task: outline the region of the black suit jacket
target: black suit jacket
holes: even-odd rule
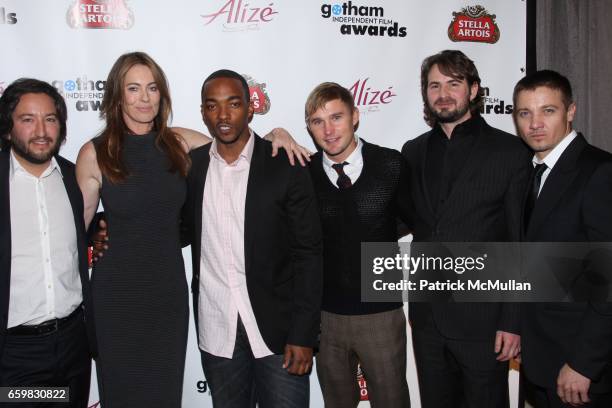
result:
[[[308,169],[290,165],[282,149],[277,158],[271,158],[271,144],[255,135],[255,142],[247,186],[244,228],[245,267],[248,292],[259,330],[268,348],[276,354],[283,354],[285,344],[314,347],[320,324],[320,306],[322,294],[322,243],[320,222],[313,188]],[[188,179],[188,193],[183,215],[183,228],[187,241],[191,242],[193,273],[192,287],[194,311],[197,320],[200,268],[202,205],[206,176],[210,160],[210,144],[191,151],[192,166]]]
[[[11,234],[9,185],[10,159],[9,150],[0,151],[0,356],[2,353],[7,327],[10,290],[11,264]],[[84,223],[82,195],[77,183],[74,164],[60,156],[55,156],[62,172],[63,180],[72,209],[76,229],[79,261],[79,271],[83,293],[85,317],[92,356],[96,354],[95,335],[91,311],[91,301],[88,268],[87,242]]]
[[[414,241],[439,242],[495,242],[518,241],[520,234],[520,204],[528,177],[530,152],[519,138],[490,126],[481,118],[473,118],[476,139],[445,203],[441,205],[437,213],[433,210],[425,173],[428,141],[434,129],[406,143],[401,150],[410,167],[412,194],[415,211],[413,230]],[[416,328],[423,326],[431,313],[441,334],[448,338],[492,341],[497,330],[519,333],[520,307],[514,304],[488,303],[411,303],[409,308],[411,324]]]
[[[523,342],[522,349],[524,369],[527,376],[532,382],[545,387],[556,388],[555,382],[561,367],[567,362],[573,369],[592,379],[591,392],[612,391],[612,304],[576,302],[572,303],[525,303],[523,309]],[[530,242],[612,242],[612,155],[588,144],[582,135],[578,135],[565,150],[547,177],[535,205],[522,240]]]

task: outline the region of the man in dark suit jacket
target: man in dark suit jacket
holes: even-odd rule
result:
[[[525,198],[524,231],[523,240],[529,242],[612,242],[612,155],[588,144],[583,136],[571,129],[576,108],[569,81],[557,72],[545,70],[526,76],[517,83],[514,92],[514,117],[518,133],[534,152],[532,181]],[[523,307],[523,338],[522,357],[528,392],[536,407],[560,407],[582,405],[592,407],[611,407],[612,402],[612,308],[609,303],[576,302],[572,303],[525,303]]]
[[[188,196],[183,219],[192,248],[194,309],[204,372],[210,385],[214,406],[233,407],[252,406],[255,398],[262,407],[307,407],[309,400],[308,374],[312,363],[312,352],[319,329],[322,282],[322,249],[320,223],[313,189],[307,169],[299,166],[292,167],[286,159],[271,158],[272,145],[261,139],[248,128],[253,114],[247,83],[237,72],[222,69],[210,75],[202,86],[202,117],[214,139],[210,145],[191,151],[192,166],[188,180]]]
[[[66,106],[64,100],[54,87],[44,82],[33,79],[20,79],[8,86],[0,99],[0,135],[3,145],[0,154],[0,387],[29,386],[69,387],[70,407],[86,407],[88,402],[91,364],[88,336],[94,340],[92,323],[86,325],[84,316],[89,299],[88,265],[82,196],[77,183],[73,164],[57,154],[66,136]]]
[[[410,166],[412,197],[415,208],[413,231],[414,241],[447,242],[483,242],[516,241],[519,237],[520,200],[526,178],[529,152],[518,138],[489,126],[478,113],[483,101],[478,72],[472,61],[460,51],[447,50],[427,58],[422,64],[421,85],[426,120],[433,129],[405,144],[402,151]],[[507,407],[509,403],[508,390],[508,361],[518,353],[520,347],[519,326],[519,309],[517,305],[496,303],[420,303],[410,302],[409,310],[421,398],[424,408],[466,405],[470,407]]]

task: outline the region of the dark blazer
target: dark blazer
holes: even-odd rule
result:
[[[76,228],[79,263],[79,271],[83,293],[85,317],[91,353],[95,356],[96,352],[95,334],[91,313],[91,302],[88,265],[87,242],[84,223],[82,195],[77,183],[74,164],[60,156],[55,156],[61,169],[64,183],[73,213]],[[9,150],[0,151],[0,356],[2,353],[7,327],[10,289],[11,265],[11,233],[9,183],[10,163],[10,157]]]
[[[525,375],[534,383],[544,387],[555,388],[558,374],[564,363],[592,380],[591,392],[612,391],[612,304],[576,302],[572,303],[524,303],[522,352]],[[565,150],[547,177],[535,205],[522,240],[530,242],[612,242],[612,155],[588,144],[580,133]]]
[[[473,128],[476,138],[447,199],[440,207],[437,214],[433,210],[425,173],[428,141],[434,129],[406,143],[401,150],[410,168],[412,195],[415,211],[413,230],[414,241],[439,242],[492,242],[519,241],[520,204],[528,177],[530,152],[519,138],[490,126],[481,118],[474,118]],[[518,305],[495,303],[411,303],[409,309],[411,322],[414,328],[423,327],[431,312],[438,328],[443,336],[456,339],[492,340],[497,329],[518,334],[520,311]]]
[[[320,306],[322,294],[322,243],[320,222],[313,188],[308,169],[297,165],[291,167],[283,150],[279,152],[279,157],[271,157],[272,148],[270,143],[255,135],[255,144],[249,174],[246,197],[244,237],[246,280],[249,296],[260,333],[269,349],[276,354],[283,354],[285,344],[311,347],[315,345],[320,323]],[[191,242],[193,273],[192,288],[195,319],[197,324],[199,285],[203,194],[210,157],[210,144],[191,151],[192,166],[188,178],[187,198],[183,213],[183,227],[187,241]]]

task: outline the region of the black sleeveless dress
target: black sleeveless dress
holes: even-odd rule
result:
[[[113,185],[104,177],[101,192],[101,197],[108,226],[109,248],[95,266],[92,276],[92,294],[99,355],[96,363],[101,404],[104,408],[181,407],[181,401],[188,327],[188,293],[180,242],[180,211],[185,199],[186,182],[179,174],[168,172],[168,160],[163,152],[155,147],[155,132],[142,136],[126,135],[123,156],[130,174],[124,182]]]

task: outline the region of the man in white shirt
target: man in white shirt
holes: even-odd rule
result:
[[[202,88],[202,117],[215,141],[191,152],[192,166],[187,180],[188,192],[183,217],[183,225],[189,230],[186,234],[192,247],[194,310],[198,327],[198,344],[201,349],[204,372],[211,389],[214,407],[239,408],[254,406],[256,400],[261,408],[282,407],[306,408],[309,404],[309,374],[312,364],[312,356],[319,328],[322,278],[320,225],[312,183],[306,168],[290,165],[285,158],[271,158],[272,145],[255,134],[249,127],[253,112],[246,80],[233,71],[221,70],[209,75]]]
[[[0,387],[28,386],[49,387],[69,387],[70,407],[86,407],[88,402],[91,362],[87,331],[83,310],[88,298],[88,273],[82,197],[76,181],[73,164],[57,155],[66,135],[66,106],[62,97],[53,86],[35,79],[19,79],[8,86],[0,99],[0,135],[2,146],[0,153]],[[29,406],[19,402],[18,407]]]
[[[571,129],[576,109],[569,80],[555,71],[544,70],[528,75],[519,81],[514,90],[514,119],[518,133],[534,152],[532,178],[524,200],[522,241],[530,242],[612,242],[612,155],[587,143],[584,136]],[[571,303],[524,303],[522,307],[522,358],[528,398],[537,408],[580,406],[597,407],[612,407],[612,307],[610,303],[575,302]]]

